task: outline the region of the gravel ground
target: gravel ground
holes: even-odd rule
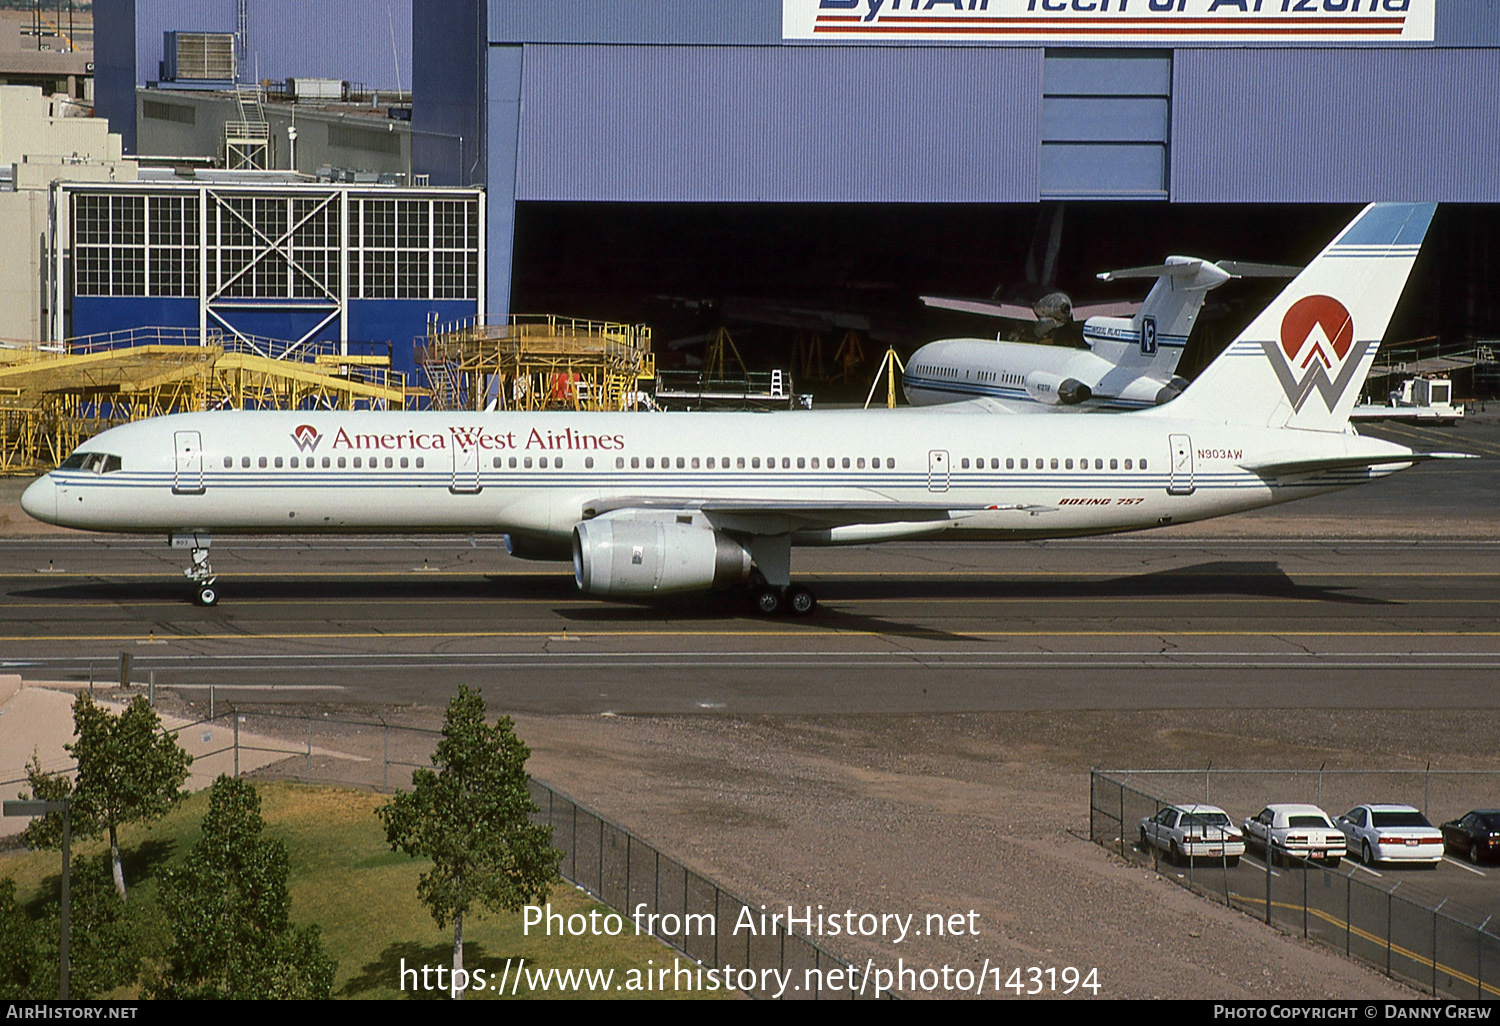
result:
[[[921,937],[903,943],[836,937],[828,947],[858,964],[894,966],[896,959],[978,970],[985,960],[1004,967],[1097,967],[1102,996],[1118,998],[1412,998],[1415,992],[1355,963],[1197,896],[1087,841],[1088,766],[1150,762],[1150,751],[1169,741],[1180,765],[1263,765],[1268,750],[1284,766],[1305,766],[1341,754],[1352,764],[1385,757],[1394,765],[1413,743],[1411,719],[1400,712],[1316,714],[1331,733],[1353,728],[1376,743],[1375,756],[1298,744],[1304,724],[1280,712],[1239,713],[1230,729],[1214,711],[1175,713],[1169,733],[1158,729],[1159,715],[1148,712],[824,718],[735,718],[523,717],[517,727],[533,749],[532,771],[753,903],[880,913],[978,913],[978,937]],[[1495,717],[1432,716],[1422,728],[1494,736]]]

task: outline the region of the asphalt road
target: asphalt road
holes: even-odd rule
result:
[[[439,705],[460,678],[498,689],[507,708],[529,712],[733,713],[924,712],[1086,708],[1251,707],[1490,708],[1500,704],[1493,682],[1500,660],[1500,542],[1186,540],[1141,538],[1013,545],[902,545],[798,554],[798,577],[816,588],[823,604],[811,619],[760,618],[733,597],[693,598],[660,605],[617,605],[578,595],[568,572],[511,560],[496,540],[237,541],[214,554],[223,598],[215,609],[193,606],[177,569],[182,556],[156,539],[40,539],[0,542],[0,664],[45,679],[109,678],[122,650],[133,653],[138,678],[154,669],[159,684],[251,689],[268,701],[326,700]]]

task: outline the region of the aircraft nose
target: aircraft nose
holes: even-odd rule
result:
[[[25,489],[20,499],[22,510],[32,517],[46,523],[57,523],[57,489],[49,474],[38,479]]]

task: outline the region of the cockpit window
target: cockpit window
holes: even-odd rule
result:
[[[119,456],[101,453],[75,452],[60,464],[59,470],[86,470],[101,474],[121,470],[121,460]]]

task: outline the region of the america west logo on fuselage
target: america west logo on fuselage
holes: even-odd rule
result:
[[[312,452],[316,450],[321,440],[320,434],[313,425],[303,424],[296,427],[291,434],[292,439],[301,452]]]
[[[1310,394],[1316,389],[1330,412],[1350,384],[1365,355],[1378,341],[1356,342],[1351,314],[1341,302],[1327,295],[1310,295],[1296,301],[1282,319],[1279,341],[1266,340],[1262,342],[1267,356],[1294,410],[1300,411]]]

